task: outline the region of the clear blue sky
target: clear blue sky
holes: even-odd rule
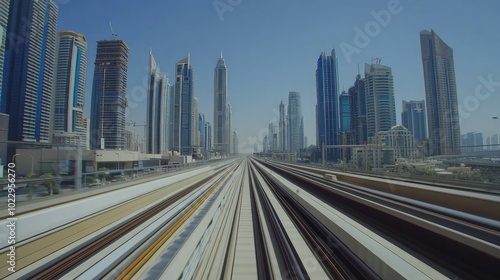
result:
[[[145,97],[148,56],[150,48],[164,73],[173,74],[175,62],[190,54],[195,77],[195,94],[200,100],[200,109],[212,123],[213,99],[213,70],[222,49],[228,68],[228,95],[233,108],[233,129],[237,129],[240,137],[240,148],[252,152],[254,140],[260,143],[270,121],[276,120],[279,100],[287,101],[289,91],[297,91],[301,93],[306,135],[310,144],[315,143],[315,124],[314,107],[316,103],[315,82],[316,61],[322,51],[330,52],[335,47],[339,58],[339,82],[346,90],[354,81],[359,62],[361,71],[365,62],[370,62],[372,57],[380,57],[384,65],[392,67],[394,79],[398,123],[400,123],[401,100],[425,100],[422,65],[420,52],[419,31],[432,28],[454,49],[455,65],[459,104],[470,103],[464,107],[461,122],[461,134],[472,131],[484,132],[485,136],[500,132],[500,122],[490,118],[500,115],[500,85],[490,87],[491,93],[484,86],[480,91],[480,99],[474,96],[475,89],[481,85],[478,76],[500,82],[500,39],[499,35],[500,19],[500,2],[460,0],[453,1],[369,0],[252,0],[187,0],[55,0],[59,5],[59,30],[73,30],[84,34],[89,42],[89,59],[85,111],[90,112],[91,89],[97,40],[110,39],[109,21],[112,21],[114,30],[130,47],[128,86],[130,109],[126,119],[144,123],[146,111]],[[347,60],[340,48],[342,43],[355,46],[355,26],[363,30],[375,19],[371,13],[387,10],[390,3],[399,3],[388,24],[375,31],[369,42]],[[213,3],[219,4],[221,10],[228,9],[218,13]],[[136,132],[141,132],[143,128],[136,128]]]

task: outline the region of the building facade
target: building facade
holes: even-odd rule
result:
[[[302,118],[300,93],[296,92],[289,92],[288,109],[288,136],[289,142],[288,140],[289,151],[293,152],[297,151],[302,148],[303,142],[303,132],[301,129],[301,122]]]
[[[378,131],[387,131],[396,125],[396,115],[394,94],[393,79],[392,72],[390,67],[379,64],[365,64],[365,86],[367,121],[367,137],[374,137]]]
[[[350,96],[348,92],[343,91],[340,96],[339,98],[339,102],[340,124],[340,132],[349,132],[351,128],[351,115],[350,111],[351,107],[350,102]]]
[[[9,14],[4,61],[0,107],[0,112],[9,115],[9,141],[20,141],[48,143],[52,141],[53,127],[53,111],[52,104],[54,79],[56,60],[58,6],[51,0],[29,0],[27,1],[10,1]],[[0,21],[4,21],[6,3],[2,2]]]
[[[62,144],[79,145],[86,148],[87,137],[86,128],[84,121],[84,109],[85,91],[87,67],[87,55],[88,51],[87,42],[85,36],[71,31],[58,32],[57,54],[54,93],[54,126],[53,143]]]
[[[238,134],[236,130],[233,133],[233,154],[237,154],[239,153],[239,149]]]
[[[367,143],[368,140],[367,135],[367,124],[366,107],[365,84],[365,80],[360,77],[362,76],[358,74],[355,81],[354,86],[350,87],[348,91],[350,99],[350,105],[351,107],[350,112],[351,116],[350,121],[350,127],[351,135],[354,144],[362,145]]]
[[[214,119],[213,123],[214,143],[214,150],[226,154],[230,153],[229,139],[230,135],[228,120],[227,103],[228,103],[227,90],[227,67],[224,59],[221,55],[214,70]]]
[[[3,73],[5,52],[7,40],[7,27],[8,23],[9,15],[10,0],[0,0],[0,101],[1,103]]]
[[[423,140],[427,138],[426,116],[425,107],[425,101],[404,101],[403,99],[402,104],[403,108],[401,113],[402,119],[402,125],[408,129],[413,135],[415,143],[418,143],[418,141]]]
[[[176,73],[175,92],[173,114],[173,150],[178,152],[182,155],[192,155],[192,121],[193,123],[192,114],[192,108],[194,93],[194,88],[193,71],[190,64],[190,55],[176,63]]]
[[[126,43],[122,40],[103,40],[97,42],[97,46],[96,59],[94,65],[94,74],[92,94],[91,121],[91,139],[90,141],[91,149],[125,149],[125,112],[127,105],[127,84],[128,62],[129,49]]]
[[[328,56],[323,52],[320,56],[317,62],[316,77],[316,91],[317,95],[316,116],[316,122],[317,146],[321,147],[324,145],[340,145],[339,122],[339,110],[338,97],[339,93],[338,70],[338,61],[335,53],[335,49],[333,49],[330,56]],[[325,159],[328,161],[333,161],[339,159],[339,154],[338,149],[328,149],[325,155]]]
[[[148,84],[146,130],[146,152],[149,154],[163,154],[168,152],[169,148],[169,123],[170,91],[169,93],[170,85],[166,76],[166,75],[160,73],[160,69],[157,64],[152,52],[150,52],[149,57]]]
[[[454,65],[453,49],[446,44],[433,30],[429,31],[425,30],[420,32],[420,39],[424,76],[426,97],[430,155],[447,155],[460,154],[460,131],[456,83]]]
[[[281,100],[279,107],[279,129],[278,127],[279,132],[278,143],[279,141],[278,148],[281,151],[286,151],[287,147],[286,142],[287,144],[286,129],[285,110],[285,106],[283,102]]]
[[[213,148],[212,135],[212,127],[210,122],[205,122],[205,130],[204,128],[205,136],[204,138],[205,142],[205,149],[207,153],[207,154],[212,152]]]

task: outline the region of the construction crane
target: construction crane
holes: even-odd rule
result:
[[[111,34],[113,38],[113,39],[117,39],[118,35],[118,34],[114,32],[111,22],[112,21],[109,21],[110,31],[111,29]]]
[[[146,134],[147,124],[138,124],[134,121],[131,121],[126,123],[127,126],[140,127],[144,127],[144,133],[142,141],[143,143],[143,148],[145,152],[146,148]]]

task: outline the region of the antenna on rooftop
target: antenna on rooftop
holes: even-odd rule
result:
[[[118,34],[114,32],[111,22],[112,21],[109,21],[110,31],[111,29],[111,34],[113,38],[113,39],[117,39],[118,35]]]

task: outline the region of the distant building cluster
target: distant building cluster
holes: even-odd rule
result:
[[[364,75],[358,73],[352,86],[346,91],[339,92],[338,61],[334,48],[329,55],[323,52],[318,58],[316,73],[317,102],[316,109],[316,145],[325,161],[336,162],[341,161],[345,163],[350,160],[351,164],[363,168],[380,168],[385,165],[394,164],[398,158],[414,159],[422,156],[453,155],[461,153],[460,130],[458,112],[457,95],[453,56],[453,50],[433,31],[421,31],[420,38],[426,100],[403,101],[401,117],[402,125],[396,124],[396,112],[394,82],[391,68],[381,64],[381,59],[373,59],[372,64],[365,64]]]
[[[285,105],[282,100],[279,105],[279,119],[277,124],[273,122],[269,123],[268,132],[263,139],[263,148],[262,152],[267,153],[295,153],[306,147],[306,138],[304,134],[304,123],[301,106],[301,100],[300,93],[292,91],[293,92],[289,92],[288,104],[287,111]]]

